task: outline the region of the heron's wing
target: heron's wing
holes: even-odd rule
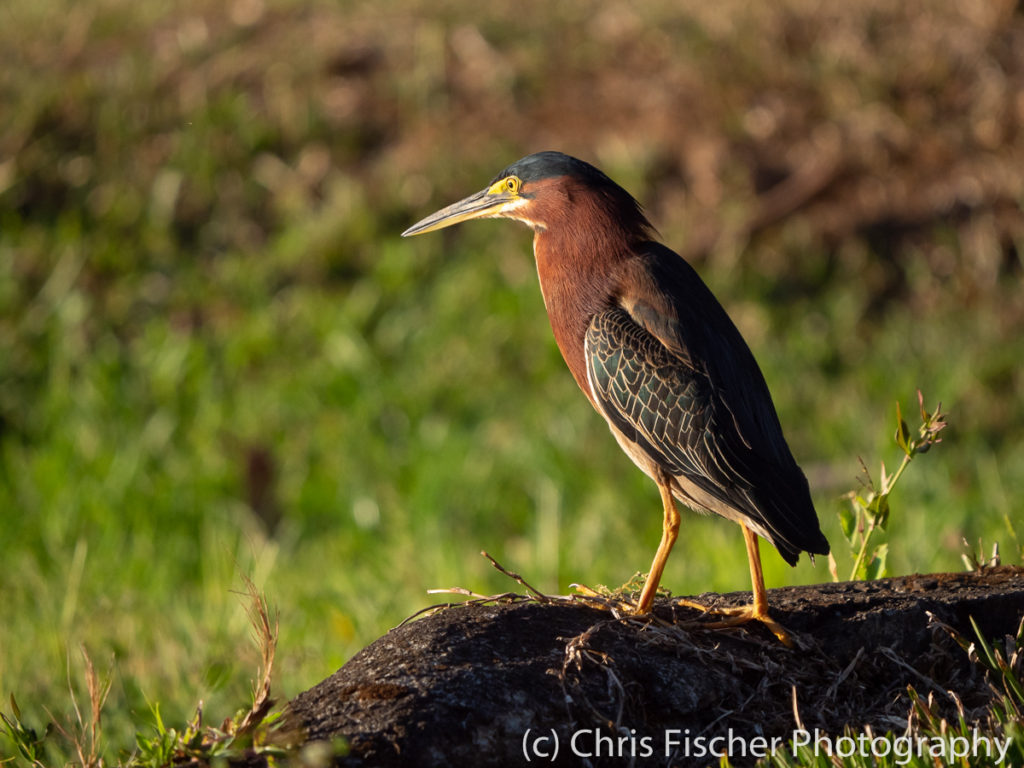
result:
[[[712,499],[747,518],[773,542],[785,559],[793,564],[801,550],[825,554],[829,546],[820,531],[807,483],[787,446],[764,380],[745,342],[715,298],[683,260],[665,249],[672,261],[646,262],[619,294],[619,305],[594,316],[585,337],[586,364],[593,397],[610,424],[666,471],[700,489]]]
[[[711,381],[686,355],[669,349],[636,321],[626,309],[614,308],[594,316],[586,334],[585,347],[592,391],[604,415],[626,438],[635,443],[654,461],[670,474],[684,477],[714,498],[756,519],[760,516],[748,493],[752,485],[747,458],[749,448],[731,424],[731,417],[723,420]]]

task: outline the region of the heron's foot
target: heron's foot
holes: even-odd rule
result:
[[[753,621],[757,621],[764,625],[774,636],[788,648],[795,648],[796,644],[789,633],[784,627],[771,617],[766,608],[751,604],[735,607],[711,607],[686,599],[679,599],[673,602],[679,606],[686,607],[700,611],[710,616],[722,616],[722,619],[703,623],[701,626],[712,629],[731,628]]]

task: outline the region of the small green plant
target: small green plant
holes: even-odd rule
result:
[[[251,706],[226,720],[218,727],[204,724],[202,703],[197,707],[196,714],[183,730],[165,727],[157,704],[151,708],[154,719],[155,733],[137,736],[137,756],[127,765],[153,768],[180,763],[204,765],[243,757],[247,754],[258,754],[268,758],[285,754],[287,749],[273,728],[281,718],[281,712],[272,713],[271,678],[278,636],[278,620],[272,617],[265,596],[260,593],[250,579],[243,577],[249,602],[248,615],[253,628],[254,640],[262,654],[257,677],[253,684]]]
[[[986,733],[1006,740],[1004,765],[1024,766],[1024,616],[1020,621],[1014,637],[1007,635],[1001,643],[988,641],[972,615],[970,622],[976,639],[971,640],[929,613],[931,623],[945,631],[965,651],[972,662],[985,670],[993,698],[988,707],[986,720],[981,724]],[[936,732],[958,731],[964,733],[967,729],[962,707],[958,699],[959,724],[953,725],[933,714],[930,700],[927,704],[912,691],[913,708],[911,714],[911,724],[917,723],[923,729]]]
[[[886,529],[890,513],[890,495],[910,463],[917,455],[926,453],[935,444],[942,441],[938,434],[947,426],[940,402],[932,414],[924,409],[922,392],[917,390],[921,422],[916,435],[912,435],[897,401],[895,442],[904,451],[901,463],[891,475],[887,472],[884,462],[881,463],[879,487],[875,486],[868,469],[862,462],[864,480],[862,489],[849,492],[846,496],[850,505],[840,508],[839,517],[843,533],[850,545],[854,558],[849,580],[881,578],[886,575],[887,543],[878,544],[868,555],[873,533]],[[834,557],[829,554],[829,566],[833,581],[839,581],[838,567]]]
[[[46,740],[52,729],[49,724],[42,735],[33,727],[25,724],[22,720],[22,714],[13,694],[10,695],[11,715],[0,712],[0,719],[3,725],[3,729],[12,745],[16,748],[21,758],[33,767],[46,765],[43,759],[46,747]],[[16,757],[0,760],[4,765],[20,758]]]
[[[976,639],[971,640],[929,613],[931,624],[948,633],[967,654],[970,660],[988,675],[992,697],[981,717],[970,716],[955,691],[945,691],[956,709],[954,717],[943,717],[934,690],[924,697],[912,685],[906,690],[911,703],[905,731],[876,734],[868,725],[861,730],[846,728],[840,739],[826,738],[824,744],[802,745],[790,744],[757,764],[777,768],[887,768],[899,766],[914,768],[933,768],[939,764],[978,768],[995,765],[1024,766],[1024,617],[1014,637],[1006,636],[1002,643],[988,642],[972,616],[971,623]],[[830,746],[838,746],[845,741],[846,752],[832,751]],[[723,765],[733,765],[727,759]]]
[[[204,724],[202,701],[197,707],[195,717],[182,728],[168,727],[164,722],[158,703],[151,704],[152,728],[136,733],[135,753],[115,764],[127,768],[154,768],[182,764],[198,766],[221,764],[259,754],[272,764],[273,758],[287,754],[295,739],[281,724],[282,712],[272,712],[271,679],[278,636],[278,622],[272,615],[265,598],[248,578],[243,577],[249,602],[248,612],[261,659],[249,706],[216,726]],[[72,702],[75,716],[62,725],[54,717],[42,732],[26,724],[14,696],[10,698],[11,715],[0,711],[3,732],[19,754],[0,760],[0,766],[30,766],[36,768],[63,763],[88,768],[100,768],[108,764],[102,754],[101,714],[110,685],[110,677],[100,680],[89,656],[82,648],[90,708],[88,715],[83,714],[73,693]],[[334,745],[332,754],[341,754],[346,745]]]
[[[968,572],[980,571],[986,568],[995,567],[1001,564],[1001,558],[999,544],[997,541],[992,547],[990,555],[986,557],[984,553],[984,547],[982,542],[979,538],[977,551],[973,550],[965,537],[961,540],[965,550],[961,555],[961,559],[965,567]]]
[[[102,736],[101,715],[110,687],[111,677],[109,673],[101,680],[86,649],[83,644],[81,650],[84,666],[86,688],[89,700],[89,713],[84,715],[73,688],[69,686],[73,715],[68,715],[62,723],[52,716],[41,733],[24,722],[20,709],[12,693],[10,697],[11,715],[0,712],[0,720],[8,740],[17,750],[20,756],[0,760],[0,765],[12,764],[19,765],[24,758],[32,767],[52,764],[55,746],[53,737],[55,733],[72,746],[79,766],[83,768],[101,768],[104,764],[102,757]]]

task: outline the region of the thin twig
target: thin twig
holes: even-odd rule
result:
[[[891,647],[885,646],[880,646],[879,651],[891,661],[898,666],[904,669],[916,677],[922,682],[931,687],[935,691],[948,696],[948,691],[933,679],[925,675],[909,664],[896,653]]]
[[[826,692],[826,698],[830,699],[834,699],[839,687],[846,679],[857,665],[864,654],[864,648],[862,645],[858,650],[855,656],[851,661],[833,681]]]
[[[517,573],[509,571],[502,566],[491,556],[485,551],[481,551],[481,555],[488,559],[495,568],[502,573],[523,586],[536,597],[538,601],[543,603],[552,602],[551,598],[533,587],[523,579],[523,577]]]
[[[430,605],[418,610],[401,621],[397,626],[401,627],[424,615],[429,615],[442,610],[465,606],[484,605],[501,602],[511,603],[537,601],[536,597],[509,592],[489,596],[479,595],[464,588],[454,587],[453,588],[428,590],[428,594],[449,594],[472,595],[474,599],[458,602],[450,602]]]

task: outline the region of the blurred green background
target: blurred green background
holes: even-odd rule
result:
[[[489,594],[514,587],[477,554],[483,548],[541,589],[565,593],[570,582],[617,585],[648,566],[661,531],[658,491],[622,454],[565,369],[544,316],[526,228],[484,221],[408,241],[397,235],[420,217],[481,187],[501,168],[529,152],[555,148],[594,162],[639,198],[667,244],[689,257],[733,315],[763,367],[793,451],[806,471],[842,574],[851,561],[835,515],[865,462],[877,477],[879,458],[895,467],[894,401],[915,415],[917,387],[951,417],[944,443],[913,466],[893,497],[889,561],[891,573],[961,569],[962,540],[1001,544],[1005,561],[1019,562],[1024,455],[1022,250],[1024,246],[1024,11],[1011,0],[718,3],[478,3],[401,0],[375,2],[18,0],[0,8],[0,683],[29,719],[64,718],[82,684],[81,645],[113,680],[105,724],[109,749],[127,749],[153,701],[168,721],[187,718],[200,699],[213,720],[243,703],[259,656],[249,644],[240,573],[251,576],[281,613],[275,690],[288,698],[328,675],[360,648],[433,599],[424,590],[458,585]],[[734,524],[688,514],[662,583],[676,594],[749,589],[742,536]],[[764,554],[768,586],[829,580],[824,562],[789,569],[773,550]]]

